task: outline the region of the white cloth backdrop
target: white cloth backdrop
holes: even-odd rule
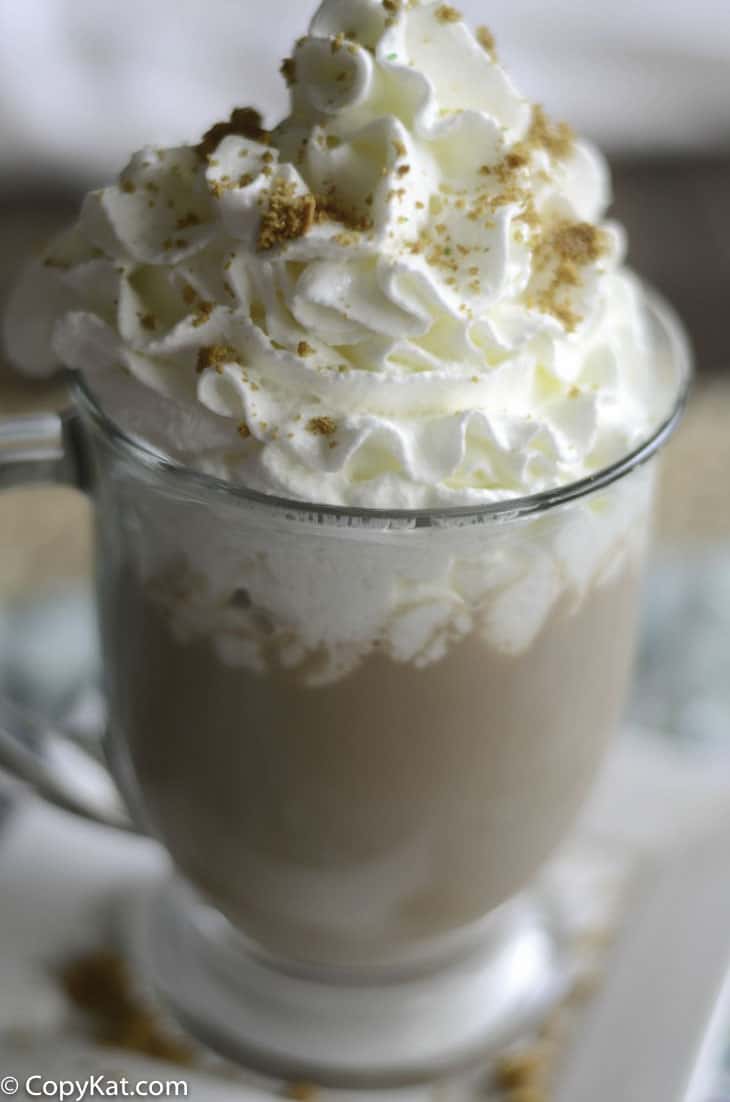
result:
[[[309,0],[0,0],[0,154],[2,171],[72,170],[85,177],[102,177],[119,167],[127,152],[148,140],[167,142],[192,137],[236,103],[254,101],[279,109],[285,102],[277,64],[309,17]],[[668,149],[724,145],[730,137],[730,3],[726,0],[547,0],[456,0],[474,22],[487,22],[496,34],[501,53],[527,92],[610,148]]]

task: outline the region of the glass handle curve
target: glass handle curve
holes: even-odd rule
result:
[[[0,697],[0,769],[30,786],[40,795],[60,808],[97,823],[131,832],[137,832],[109,772],[71,738],[38,717]],[[0,491],[32,484],[51,484],[71,486],[86,492],[89,486],[88,472],[80,439],[78,419],[72,411],[0,419]]]
[[[55,484],[72,486],[84,490],[88,487],[78,439],[78,421],[72,412],[59,413],[49,413],[0,419],[0,490],[32,484]]]

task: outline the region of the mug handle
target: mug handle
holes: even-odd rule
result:
[[[39,794],[58,807],[99,824],[138,834],[108,770],[68,735],[0,697],[0,769],[29,785]],[[77,417],[72,411],[59,414],[49,413],[0,420],[0,490],[35,484],[53,484],[70,486],[88,493],[90,480]]]

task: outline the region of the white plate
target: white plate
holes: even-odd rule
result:
[[[714,1065],[730,1033],[724,1019],[730,991],[723,992],[723,980],[730,957],[730,776],[715,767],[700,765],[668,748],[662,739],[644,737],[624,740],[610,762],[580,830],[592,845],[621,861],[628,853],[638,874],[622,920],[621,933],[608,958],[606,972],[566,1056],[556,1102],[712,1102]],[[99,1071],[110,1055],[83,1043],[64,1020],[62,1003],[48,976],[49,964],[71,951],[87,951],[97,931],[99,905],[128,885],[131,890],[158,876],[164,859],[151,844],[102,831],[24,798],[0,841],[0,1075],[49,1066],[56,1075]],[[210,1079],[210,1090],[198,1097],[262,1100],[262,1089]],[[142,1064],[128,1053],[113,1053],[115,1069],[139,1075]],[[156,1065],[157,1078],[179,1077],[181,1069]],[[13,1044],[10,1027],[28,1027],[22,1045]],[[449,1102],[467,1097],[456,1083],[448,1092]],[[408,1092],[411,1100],[427,1098],[429,1091]]]
[[[637,900],[628,915],[624,933],[610,959],[605,978],[573,1045],[570,1059],[555,1102],[687,1102],[710,1102],[719,1079],[719,1068],[730,1043],[730,986],[726,979],[730,965],[730,877],[727,870],[730,851],[730,816],[724,817],[710,833],[678,848],[648,871]]]

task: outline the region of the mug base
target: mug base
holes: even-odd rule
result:
[[[198,901],[184,884],[174,878],[155,888],[137,917],[134,950],[141,973],[191,1034],[218,1053],[250,1069],[278,1079],[352,1088],[394,1087],[433,1080],[486,1058],[538,1023],[563,996],[571,980],[568,956],[549,905],[536,894],[517,897],[487,918],[479,944],[454,960],[415,974],[357,973],[337,977],[311,967],[286,968],[255,954],[218,913]]]

